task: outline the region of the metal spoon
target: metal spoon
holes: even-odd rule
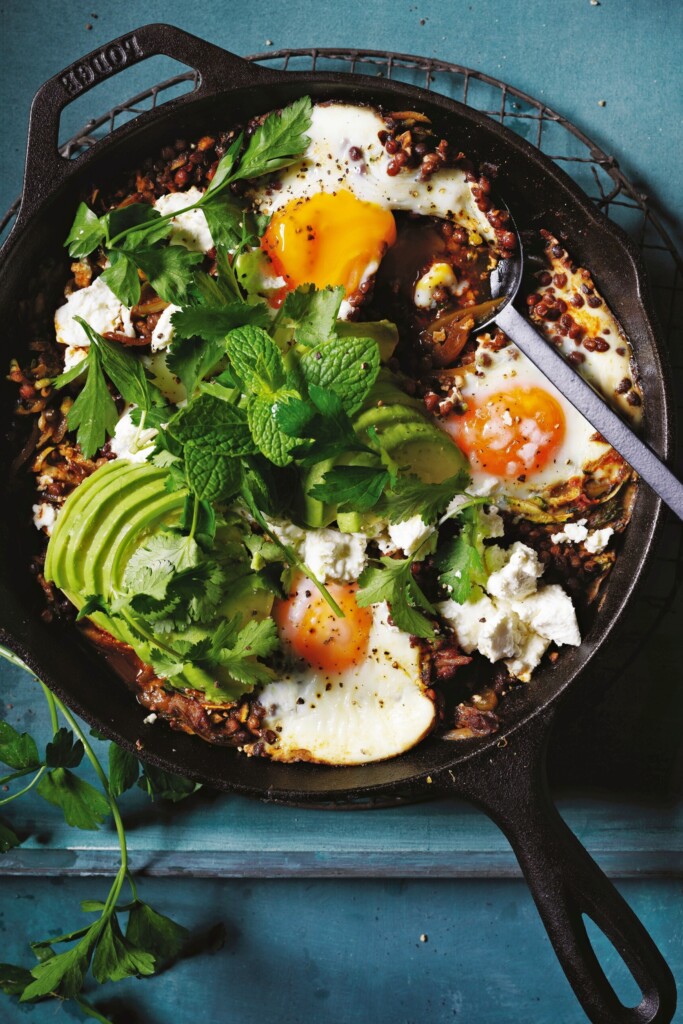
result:
[[[489,319],[476,325],[478,330],[495,323],[541,371],[672,510],[683,521],[683,485],[659,458],[607,404],[603,399],[515,308],[513,304],[521,283],[524,260],[521,240],[517,231],[518,248],[515,255],[499,261],[491,276],[492,298],[505,298]]]

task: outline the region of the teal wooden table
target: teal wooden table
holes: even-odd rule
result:
[[[484,816],[467,806],[444,800],[357,813],[273,807],[203,791],[181,805],[155,804],[138,791],[121,799],[143,896],[193,929],[194,955],[153,980],[108,986],[93,998],[102,1011],[130,1024],[257,1022],[348,1024],[464,1021],[470,1024],[580,1024],[584,1019],[550,949],[507,842]],[[679,7],[666,1],[580,0],[513,2],[438,0],[366,4],[292,1],[282,8],[260,0],[197,6],[171,0],[99,5],[96,0],[6,5],[0,71],[0,208],[4,210],[19,191],[26,123],[31,96],[42,81],[90,49],[145,21],[167,20],[239,53],[303,46],[350,46],[440,56],[504,79],[565,114],[618,159],[629,175],[655,199],[675,239],[682,240],[681,226],[668,212],[680,193],[683,152],[672,130],[681,113],[677,50],[683,24]],[[551,768],[563,815],[647,925],[680,980],[683,976],[683,806],[680,798],[683,701],[679,664],[683,593],[673,599],[680,532],[670,522],[637,605],[594,674],[608,673],[613,682],[599,700],[561,720],[552,743]],[[52,807],[31,797],[14,805],[13,822],[25,842],[0,860],[0,960],[29,962],[28,940],[80,923],[79,899],[103,897],[118,862],[116,840],[109,827],[93,834],[69,830]],[[111,81],[66,112],[63,138],[92,116],[178,70],[160,57]],[[50,730],[39,687],[28,674],[0,664],[4,718],[46,739]],[[19,1007],[0,1002],[2,1022],[60,1020],[58,1006]],[[637,997],[612,948],[596,935],[596,947],[623,998]],[[675,280],[666,280],[658,297],[663,314]]]

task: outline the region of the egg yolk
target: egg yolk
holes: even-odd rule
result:
[[[344,618],[338,617],[325,601],[321,594],[308,578],[301,576],[295,580],[289,598],[275,601],[273,614],[281,638],[295,653],[315,668],[329,673],[339,673],[362,662],[366,656],[373,614],[369,608],[360,608],[356,602],[357,583],[326,583],[326,587],[344,613]]]
[[[275,212],[262,239],[261,246],[269,257],[276,273],[283,277],[289,290],[310,282],[318,288],[343,285],[347,296],[355,293],[369,269],[374,272],[387,249],[396,240],[396,227],[392,213],[372,203],[361,201],[346,189],[333,193],[319,193],[310,197],[294,200]]]
[[[561,406],[553,396],[538,387],[513,389],[474,399],[467,398],[467,411],[462,415],[452,415],[445,425],[458,445],[478,467],[486,472],[501,478],[526,478],[543,469],[555,456],[563,442],[565,431],[565,417]]]

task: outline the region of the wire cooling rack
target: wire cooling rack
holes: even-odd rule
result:
[[[572,123],[544,103],[503,82],[481,72],[438,59],[366,50],[310,49],[268,51],[250,56],[246,59],[283,70],[313,70],[374,75],[420,86],[461,102],[506,125],[564,168],[603,213],[622,227],[637,243],[645,264],[659,320],[660,333],[670,357],[679,404],[678,415],[683,415],[683,347],[680,343],[683,325],[683,255],[678,252],[658,212],[656,198],[645,194],[629,181],[617,162]],[[683,531],[673,516],[667,517],[657,551],[615,641],[605,647],[595,670],[616,679],[634,662],[646,641],[661,625],[683,584]],[[92,120],[60,146],[61,153],[70,159],[138,114],[180,94],[198,88],[198,74],[191,71],[158,83]],[[18,198],[0,221],[0,235],[11,222],[20,204]]]

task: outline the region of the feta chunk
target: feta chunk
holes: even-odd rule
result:
[[[594,554],[602,552],[608,545],[611,538],[614,533],[614,529],[610,527],[596,530],[591,532],[588,536],[585,542],[585,548],[589,553]]]
[[[553,641],[559,646],[567,644],[573,646],[580,645],[581,639],[575,611],[571,598],[558,584],[551,584],[543,587],[535,593],[528,596],[522,600],[512,602],[512,607],[522,621],[532,630],[549,641]]]
[[[39,530],[44,529],[49,537],[57,519],[58,508],[47,502],[42,502],[32,506],[34,526]]]
[[[423,543],[434,531],[432,526],[426,524],[420,515],[416,515],[405,521],[389,525],[388,533],[392,543],[393,549],[401,549],[407,557],[411,556],[416,553]]]
[[[275,520],[267,518],[268,526],[279,540],[293,548],[297,554],[316,577],[322,581],[329,579],[340,581],[356,581],[367,564],[367,535],[360,533],[343,533],[337,529],[327,528],[307,530],[284,520]]]
[[[576,523],[566,523],[560,532],[551,535],[552,542],[556,544],[563,543],[581,543],[586,540],[588,534],[588,530],[585,525],[587,521],[584,517]]]
[[[81,362],[88,355],[88,349],[83,347],[79,347],[68,345],[64,354],[64,372],[68,371]]]
[[[89,341],[81,325],[74,320],[75,315],[81,317],[99,334],[114,331],[130,337],[135,336],[130,309],[124,306],[99,276],[92,284],[85,288],[74,291],[68,298],[65,304],[58,308],[55,314],[56,341],[70,347],[83,349],[89,347]]]
[[[110,449],[116,458],[124,458],[131,462],[144,462],[151,453],[157,432],[156,428],[147,428],[140,430],[133,422],[131,416],[131,407],[121,417],[116,425],[115,432],[109,443]]]
[[[205,253],[212,248],[214,244],[204,212],[200,209],[193,209],[172,218],[169,239],[170,244],[181,245],[192,251],[197,251]],[[154,205],[156,210],[163,216],[185,209],[198,201],[202,195],[202,191],[195,186],[186,191],[168,194],[157,199]]]
[[[182,308],[171,303],[161,314],[152,333],[151,350],[153,352],[164,350],[169,347],[173,339],[175,332],[171,320],[172,316]]]
[[[550,644],[549,640],[530,630],[526,630],[523,634],[523,638],[515,655],[505,660],[505,664],[511,675],[523,682],[530,681],[532,673],[541,662],[542,658]]]
[[[498,570],[490,575],[486,589],[492,596],[510,601],[523,599],[536,592],[538,578],[544,573],[544,566],[540,561],[535,550],[520,542],[515,542],[507,553],[506,563]]]
[[[462,604],[449,600],[437,606],[442,616],[453,626],[460,645],[466,653],[470,653],[476,649],[492,662],[516,656],[520,649],[524,635],[517,615],[507,609],[500,608],[482,591],[478,589],[469,600]]]

